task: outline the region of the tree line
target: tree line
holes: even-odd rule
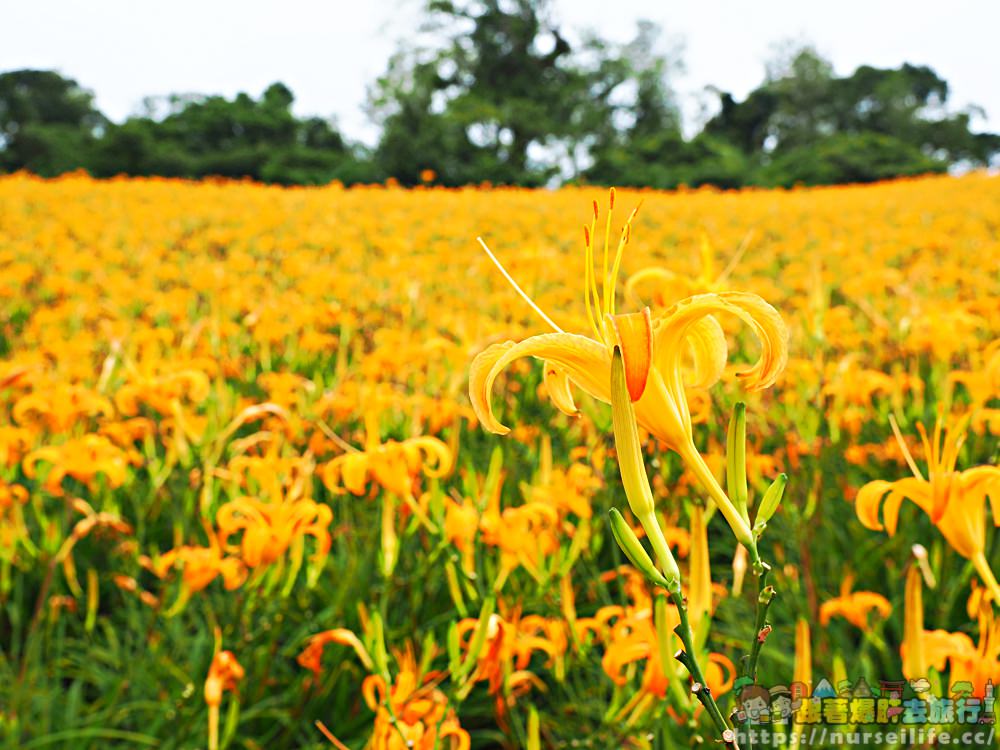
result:
[[[1000,152],[1000,134],[972,132],[973,108],[957,112],[948,107],[949,84],[928,66],[906,64],[894,69],[862,66],[849,75],[837,76],[829,62],[807,46],[772,61],[761,84],[742,100],[717,90],[716,112],[694,136],[684,137],[678,100],[669,84],[676,62],[662,50],[659,28],[642,21],[632,42],[615,45],[594,35],[573,35],[553,20],[547,0],[427,0],[425,29],[433,44],[403,46],[389,60],[385,73],[370,86],[368,109],[381,134],[372,148],[347,140],[331,119],[295,116],[293,92],[276,82],[258,96],[175,95],[145,101],[145,111],[116,124],[97,110],[92,92],[56,71],[20,70],[0,74],[0,172],[27,170],[47,177],[82,168],[95,176],[233,177],[280,184],[373,183],[393,178],[408,186],[429,180],[451,186],[483,183],[532,186],[568,182],[673,188],[680,185],[734,187],[862,182],[990,164]]]

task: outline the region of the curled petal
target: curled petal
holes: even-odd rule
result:
[[[858,492],[854,502],[857,515],[862,524],[869,529],[877,531],[884,530],[884,526],[879,519],[879,511],[882,499],[893,483],[882,480],[875,480],[864,485]]]
[[[886,529],[890,536],[894,535],[897,527],[899,510],[904,499],[909,499],[929,514],[931,507],[931,499],[926,482],[915,478],[906,478],[892,483],[892,490],[886,499],[883,509],[883,516]]]
[[[552,333],[534,336],[518,343],[511,341],[493,345],[478,355],[471,364],[469,392],[474,411],[485,429],[498,434],[507,434],[510,430],[496,419],[490,403],[490,398],[494,381],[499,374],[508,364],[521,357],[534,356],[555,364],[577,385],[589,394],[609,403],[610,356],[605,346],[587,337],[566,333]]]
[[[725,336],[721,326],[715,318],[709,315],[694,322],[688,330],[687,341],[692,357],[692,372],[690,381],[686,385],[695,388],[709,388],[721,378],[728,356],[728,348]]]
[[[440,736],[443,741],[446,738],[451,737],[456,739],[457,745],[453,743],[447,746],[455,748],[453,750],[470,750],[471,744],[471,739],[469,734],[458,725],[457,721],[450,724],[446,722],[442,727]]]
[[[385,682],[381,676],[375,675],[370,675],[364,679],[362,686],[362,694],[366,703],[372,711],[376,710],[384,703],[387,692]]]
[[[430,436],[422,436],[406,442],[418,448],[423,454],[424,458],[422,464],[425,475],[432,478],[444,476],[450,472],[453,465],[453,459],[451,450],[444,442],[437,438]]]
[[[926,511],[930,509],[931,501],[927,483],[914,477],[893,482],[878,480],[872,481],[862,487],[855,498],[856,512],[861,523],[867,528],[878,531],[885,529],[890,536],[894,535],[897,527],[899,510],[904,499],[909,499]],[[879,519],[879,512],[884,497],[885,501],[883,511],[884,525]]]
[[[963,494],[977,492],[988,496],[992,512],[994,526],[1000,526],[1000,467],[994,466],[980,466],[962,472],[960,476],[961,490]]]
[[[892,607],[889,601],[883,596],[875,592],[862,591],[854,593],[854,597],[858,606],[865,610],[872,609],[878,612],[881,618],[885,619],[890,616]]]
[[[714,695],[722,695],[730,691],[734,684],[734,678],[737,673],[736,669],[730,659],[723,654],[712,652],[709,656],[709,661],[705,677]]]
[[[691,328],[695,322],[715,313],[726,312],[737,316],[753,330],[761,345],[761,352],[756,364],[739,374],[748,390],[758,390],[770,387],[785,368],[788,355],[788,331],[779,313],[769,304],[755,294],[736,292],[696,295],[676,303],[654,321],[656,364],[661,371],[668,372],[676,368],[680,357],[682,343],[690,336]],[[709,341],[706,329],[702,329],[699,337],[704,340],[700,346],[705,346]],[[717,351],[713,350],[711,356],[717,357]],[[702,367],[714,360],[709,359]]]
[[[687,277],[683,277],[665,268],[656,266],[643,269],[631,275],[626,281],[624,287],[624,294],[626,299],[641,305],[641,298],[635,288],[649,280],[655,280],[659,287],[652,298],[660,305],[665,300],[676,299],[681,296],[688,295],[693,289],[694,285]]]
[[[572,395],[569,378],[566,372],[551,362],[544,362],[543,379],[550,398],[558,409],[569,416],[577,416],[579,413]]]
[[[32,479],[36,477],[36,465],[39,461],[54,462],[58,460],[60,454],[57,448],[51,447],[43,447],[32,452],[22,461],[22,468],[27,478]]]

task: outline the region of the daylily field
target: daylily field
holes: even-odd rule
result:
[[[770,727],[901,725],[889,707],[938,711],[927,725],[957,733],[991,715],[1000,669],[1000,468],[1000,178],[976,174],[853,187],[792,190],[641,192],[599,189],[278,188],[238,182],[0,177],[0,747],[7,748],[514,748],[647,748],[751,746],[731,733],[767,718]],[[813,702],[808,696],[824,680],[838,699]],[[933,696],[954,699],[950,715]],[[781,718],[782,694],[795,710]],[[901,696],[879,683],[899,680]]]

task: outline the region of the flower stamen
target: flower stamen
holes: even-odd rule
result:
[[[564,333],[563,329],[556,324],[523,290],[511,276],[485,243],[481,237],[477,237],[477,240],[492,261],[501,273],[514,289],[532,308],[537,313],[541,316],[543,320],[557,332]]]
[[[903,438],[894,416],[890,414],[889,419],[890,425],[906,462],[914,476],[921,481],[925,481],[923,476],[915,462]]]
[[[597,340],[604,340],[596,320],[600,316],[596,288],[595,271],[593,264],[592,240],[594,227],[593,219],[590,228],[584,225],[585,245],[585,300],[588,320]],[[596,218],[596,201],[594,207]],[[593,304],[592,301],[592,290],[593,292]]]

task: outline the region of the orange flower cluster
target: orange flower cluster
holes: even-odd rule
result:
[[[724,416],[736,398],[747,400],[750,512],[768,480],[787,470],[789,493],[767,534],[806,534],[814,524],[833,524],[870,552],[883,532],[926,542],[939,575],[976,577],[989,592],[962,622],[909,623],[931,666],[981,687],[998,676],[995,558],[1000,499],[995,450],[1000,421],[1000,283],[984,264],[1000,254],[1000,178],[983,174],[906,180],[874,186],[781,191],[616,191],[618,205],[643,208],[602,234],[604,190],[442,189],[429,169],[418,191],[385,186],[290,189],[221,181],[93,180],[80,173],[48,182],[23,174],[0,177],[0,600],[6,609],[40,598],[20,619],[39,640],[61,629],[38,627],[31,619],[79,617],[86,634],[119,608],[142,607],[154,640],[184,629],[160,626],[171,614],[213,620],[242,638],[238,652],[252,680],[268,627],[277,644],[302,638],[261,611],[303,607],[315,627],[298,660],[313,682],[353,677],[323,670],[324,649],[352,648],[365,669],[363,699],[372,711],[369,748],[469,747],[460,693],[476,690],[493,705],[498,728],[528,726],[527,746],[540,735],[523,691],[545,689],[557,707],[565,674],[618,697],[612,718],[629,728],[693,706],[682,668],[674,662],[676,611],[628,575],[620,591],[593,572],[612,566],[603,510],[626,502],[618,488],[608,400],[614,346],[625,343],[628,394],[633,397],[657,517],[686,564],[681,577],[712,692],[721,697],[732,686],[734,647],[705,632],[712,617],[728,625],[737,602],[717,596],[733,551],[702,507],[710,495],[724,512]],[[776,632],[791,633],[793,612],[828,628],[800,628],[799,670],[835,651],[839,617],[889,643],[901,613],[896,594],[867,579],[836,594],[844,570],[871,571],[854,558],[827,565],[824,549],[786,537],[773,544]],[[411,626],[467,658],[479,623],[472,608],[493,596],[502,599],[466,675],[445,674],[443,650],[415,648]],[[328,601],[342,616],[378,599],[387,627],[377,650],[370,620],[355,634],[319,620]],[[214,710],[245,675],[234,655],[218,649],[204,687]],[[21,643],[57,685],[66,659]],[[266,676],[268,700],[301,692],[275,669]],[[747,558],[735,554],[732,592],[746,588]],[[504,442],[482,433],[479,418],[494,430],[512,429]],[[205,666],[178,661],[180,671],[195,674]],[[530,303],[513,291],[495,259]],[[481,233],[493,259],[473,241]]]

